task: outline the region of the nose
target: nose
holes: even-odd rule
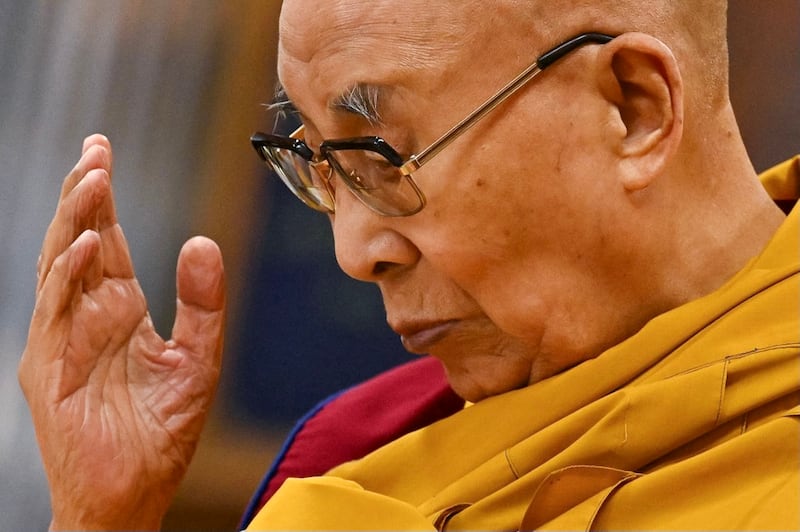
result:
[[[369,282],[377,282],[391,273],[412,265],[419,260],[420,252],[410,239],[399,232],[396,226],[402,223],[403,218],[387,218],[376,213],[364,205],[348,191],[342,191],[336,195],[336,212],[331,217],[337,262],[346,274],[356,279]]]

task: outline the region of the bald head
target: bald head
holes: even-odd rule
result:
[[[688,75],[690,99],[695,88],[702,95],[699,99],[719,102],[727,97],[728,63],[726,37],[727,0],[655,0],[644,2],[637,0],[547,0],[501,0],[490,2],[475,0],[386,0],[378,2],[344,0],[321,3],[311,0],[285,0],[282,7],[280,30],[280,51],[302,62],[312,62],[321,49],[342,52],[355,50],[380,55],[409,71],[424,70],[429,64],[457,57],[461,44],[475,40],[486,41],[499,38],[512,39],[518,43],[518,55],[527,57],[570,36],[586,31],[599,31],[615,35],[632,31],[647,33],[661,40],[671,48]]]
[[[651,0],[644,2],[637,0],[566,0],[550,1],[510,0],[517,4],[522,25],[537,25],[546,42],[558,42],[566,34],[575,34],[584,31],[603,31],[615,35],[633,31],[647,33],[664,42],[674,53],[682,69],[687,86],[687,96],[690,102],[697,97],[699,104],[718,106],[727,101],[728,82],[727,17],[727,0]]]

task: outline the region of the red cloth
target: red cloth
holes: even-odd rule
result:
[[[430,357],[424,357],[392,369],[330,398],[312,410],[296,428],[256,494],[244,518],[244,523],[248,523],[287,478],[317,476],[344,462],[357,459],[401,436],[450,415],[464,407],[464,401],[453,392],[446,380],[444,371],[439,361]]]

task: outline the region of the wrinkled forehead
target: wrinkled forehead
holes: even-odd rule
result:
[[[282,7],[280,23],[280,51],[299,61],[309,63],[326,54],[359,51],[380,52],[385,51],[399,54],[396,59],[405,64],[411,57],[429,59],[437,44],[437,29],[446,30],[454,21],[432,16],[437,9],[417,0],[402,2],[391,0],[365,2],[361,0],[328,0],[324,2],[304,0],[286,0]]]
[[[290,98],[302,106],[309,105],[312,99],[318,104],[353,85],[361,83],[373,83],[379,85],[392,85],[434,65],[448,61],[453,54],[452,37],[463,33],[464,27],[457,13],[448,12],[439,3],[419,0],[379,0],[366,2],[362,0],[285,0],[281,11],[278,59],[278,71],[281,82]]]

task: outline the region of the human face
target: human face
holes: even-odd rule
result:
[[[559,68],[568,72],[543,75],[534,89],[514,96],[414,175],[429,201],[425,209],[407,218],[385,218],[371,211],[348,194],[336,194],[336,214],[331,216],[338,262],[347,274],[380,286],[390,326],[401,336],[408,351],[431,354],[443,362],[453,389],[469,400],[476,400],[538,381],[592,356],[627,335],[636,323],[627,315],[633,291],[629,276],[619,271],[629,253],[618,244],[624,236],[615,205],[617,192],[611,181],[597,178],[609,164],[601,150],[586,148],[603,145],[593,124],[601,123],[607,111],[591,88],[591,70],[584,67],[592,51],[579,51]],[[534,31],[515,28],[513,9],[501,3],[492,6],[493,16],[509,22],[501,39],[477,1],[457,10],[421,1],[370,3],[347,1],[319,3],[301,0],[284,1],[278,69],[284,87],[303,117],[306,143],[316,151],[323,139],[379,134],[404,154],[411,154],[433,140],[554,43],[536,42]],[[356,83],[379,87],[381,124],[373,124],[331,104]],[[397,20],[415,20],[412,34]]]

